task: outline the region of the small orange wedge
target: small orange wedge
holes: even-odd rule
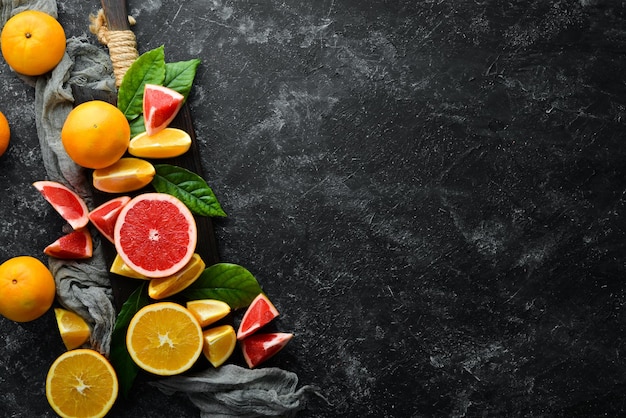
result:
[[[166,298],[180,292],[192,284],[202,273],[206,266],[201,257],[197,254],[193,254],[191,260],[179,271],[173,275],[161,278],[155,278],[151,279],[148,288],[148,294],[153,299],[158,300]]]
[[[230,305],[220,300],[212,299],[200,299],[198,300],[192,300],[187,302],[186,305],[187,309],[196,317],[203,328],[214,323],[228,315],[231,311]]]
[[[90,328],[84,319],[74,312],[61,308],[55,308],[54,311],[60,334],[63,342],[67,350],[72,350],[84,344],[90,338]]]
[[[110,268],[110,272],[126,277],[137,279],[145,280],[149,280],[151,279],[142,274],[134,270],[128,266],[118,254],[117,254]]]
[[[237,341],[235,329],[230,325],[223,325],[221,326],[213,327],[203,332],[203,337],[204,341],[203,348],[203,353],[205,356],[214,367],[219,367],[232,355]]]
[[[131,139],[128,150],[130,154],[137,157],[158,159],[178,157],[188,151],[191,145],[191,138],[188,133],[180,129],[168,127],[152,135],[150,135],[146,132],[140,134]]]
[[[93,170],[93,186],[100,191],[111,193],[125,193],[137,190],[149,184],[155,176],[155,167],[149,162],[142,159],[130,157],[121,158],[121,159],[109,167]]]

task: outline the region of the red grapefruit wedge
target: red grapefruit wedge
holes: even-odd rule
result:
[[[49,256],[62,259],[82,259],[91,258],[93,251],[92,238],[87,228],[82,228],[63,236],[45,248],[44,253]]]
[[[133,198],[123,207],[116,222],[114,233],[114,241],[117,252],[124,262],[133,270],[150,278],[166,277],[174,274],[184,267],[191,259],[194,253],[197,241],[197,227],[192,214],[185,204],[175,197],[164,193],[144,193]]]
[[[79,229],[87,225],[89,221],[88,216],[88,209],[83,199],[70,189],[61,183],[50,181],[38,181],[32,184],[62,217],[66,220],[73,229]]]
[[[122,209],[131,199],[129,196],[120,196],[104,203],[93,210],[88,214],[88,218],[103,236],[113,243],[114,241],[114,230],[116,221]]]
[[[260,293],[251,303],[244,314],[237,333],[237,339],[241,340],[254,333],[279,315],[279,312],[265,294]]]
[[[184,100],[184,96],[176,91],[167,87],[153,84],[146,84],[144,89],[143,102],[144,123],[148,135],[154,135],[168,126],[176,116],[183,104]]]
[[[282,350],[287,343],[293,338],[293,334],[289,333],[278,333],[262,333],[249,336],[240,342],[241,347],[244,358],[249,367],[253,368],[264,362]]]

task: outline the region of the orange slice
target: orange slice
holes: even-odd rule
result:
[[[220,300],[212,299],[202,299],[200,300],[194,300],[186,302],[186,306],[200,323],[201,327],[205,327],[218,321],[228,315],[231,311],[230,305]]]
[[[55,412],[62,417],[104,417],[112,407],[118,395],[118,380],[114,369],[105,357],[96,351],[89,349],[75,349],[64,353],[55,360],[48,372],[46,382],[46,396],[50,405]]]
[[[162,278],[154,278],[149,282],[148,293],[151,298],[158,300],[166,298],[180,292],[192,284],[202,273],[206,266],[204,262],[199,255],[194,253],[191,259],[183,269],[170,276]]]
[[[110,272],[126,277],[145,280],[149,280],[151,279],[142,274],[137,272],[128,266],[118,254],[117,254],[110,268]]]
[[[111,193],[125,193],[137,190],[149,184],[152,180],[156,173],[153,165],[147,161],[138,158],[126,157],[120,159],[112,165],[104,168],[93,170],[93,186],[100,191]]]
[[[54,310],[56,319],[62,340],[68,351],[79,347],[85,343],[90,337],[91,332],[89,326],[84,319],[74,312],[61,308],[55,308]]]
[[[183,154],[189,150],[192,141],[190,135],[186,132],[180,129],[174,128],[166,128],[150,136],[146,131],[134,137],[130,142],[128,152],[132,155],[137,157],[158,159],[165,158],[171,158],[179,156]]]
[[[203,344],[202,330],[197,320],[184,306],[171,302],[156,302],[148,305],[139,310],[130,321],[126,337],[128,352],[135,363],[141,368],[151,373],[164,376],[180,374],[192,367],[202,352]]]
[[[214,367],[219,367],[230,357],[233,352],[237,341],[235,329],[230,325],[222,325],[207,330],[203,332],[204,342],[203,349],[203,353],[205,356]]]

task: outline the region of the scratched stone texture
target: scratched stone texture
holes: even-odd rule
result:
[[[515,1],[376,0],[264,1],[195,0],[130,2],[140,53],[164,45],[167,61],[202,59],[189,101],[200,148],[204,175],[229,217],[215,222],[220,259],[249,268],[281,312],[273,328],[296,334],[292,342],[267,364],[297,372],[301,383],[318,385],[329,403],[314,398],[300,417],[620,416],[626,413],[625,319],[626,133],[626,4],[607,0]],[[12,148],[0,160],[0,259],[22,254],[39,255],[63,224],[29,184],[44,176],[34,128],[33,90],[0,62],[0,108],[13,124]],[[31,324],[16,324],[0,318],[0,410],[8,417],[53,417],[44,396],[46,368],[62,350],[52,312]],[[129,399],[117,403],[111,417],[200,416],[183,396],[163,397],[142,379]],[[100,4],[59,0],[59,17],[70,36],[88,35],[88,17]]]

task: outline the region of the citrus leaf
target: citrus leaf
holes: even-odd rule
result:
[[[229,263],[218,263],[207,267],[197,280],[180,294],[185,297],[191,300],[202,299],[216,299],[228,303],[232,310],[247,307],[258,294],[262,292],[259,284],[254,276],[246,269],[240,265]]]
[[[131,138],[141,133],[145,132],[145,126],[144,119],[143,115],[141,115],[129,122],[131,130]]]
[[[124,303],[116,319],[111,340],[110,360],[117,374],[121,393],[127,398],[133,383],[138,373],[138,367],[131,358],[126,346],[126,333],[130,322],[133,316],[143,307],[149,304],[149,300],[145,283],[142,283],[128,298]]]
[[[192,60],[170,63],[166,63],[165,79],[163,85],[176,91],[183,95],[186,99],[190,92],[197,69],[201,61],[198,59],[192,59]]]
[[[143,91],[146,83],[155,84],[162,84],[165,78],[165,70],[164,47],[162,46],[146,52],[138,57],[136,61],[132,64],[125,74],[118,91],[117,106],[122,111],[129,121],[134,119],[141,115],[143,110]]]
[[[176,197],[184,203],[194,214],[202,216],[219,217],[226,217],[226,213],[222,209],[212,190],[204,180],[198,175],[188,170],[181,167],[167,164],[155,164],[156,174],[151,182],[157,192],[167,193]]]

